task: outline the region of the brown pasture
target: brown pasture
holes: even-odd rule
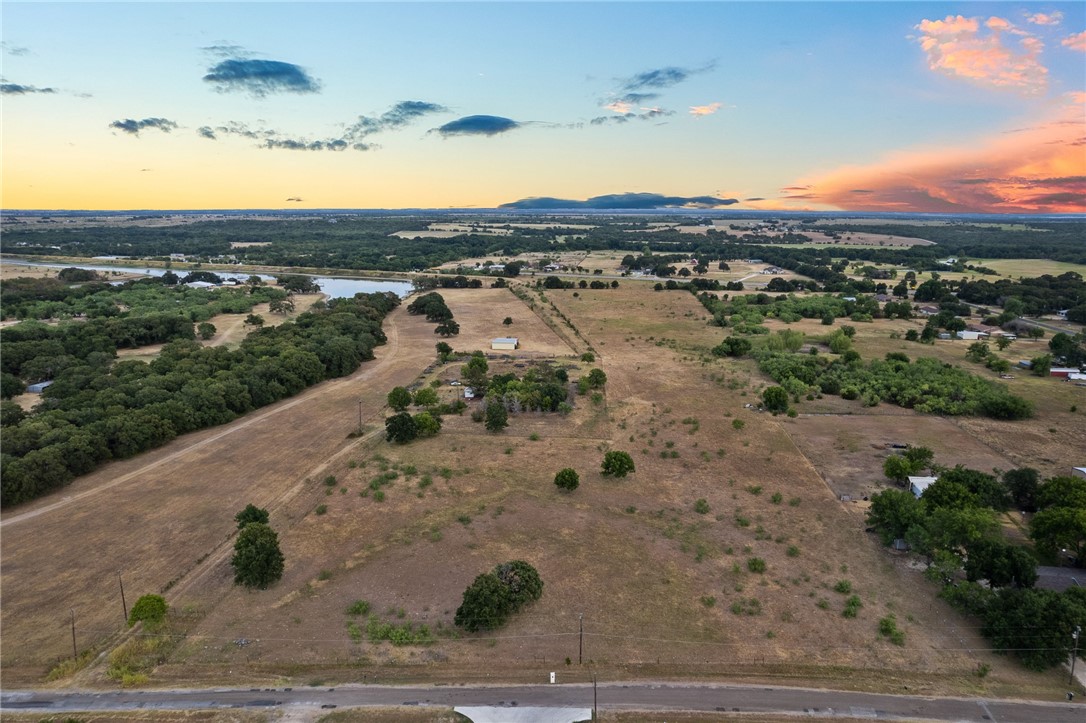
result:
[[[573,380],[593,366],[572,361],[569,348],[544,320],[570,319],[569,333],[591,345],[609,381],[600,401],[578,396],[571,415],[514,414],[505,432],[490,434],[467,415],[447,418],[439,436],[398,447],[382,441],[383,396],[391,386],[448,379],[456,369],[433,368],[433,326],[399,308],[387,321],[390,343],[353,378],[335,381],[228,426],[195,434],[136,460],[118,463],[3,518],[4,675],[30,681],[69,646],[66,611],[76,608],[78,630],[114,640],[120,628],[115,572],[122,571],[129,594],[164,590],[172,607],[191,615],[187,636],[151,675],[154,683],[356,681],[374,675],[393,680],[518,679],[558,668],[574,676],[703,677],[808,682],[843,687],[980,695],[1059,695],[1060,676],[1031,674],[988,652],[974,625],[941,602],[923,577],[865,533],[863,515],[838,500],[819,472],[823,464],[794,442],[809,420],[777,418],[745,408],[766,381],[748,361],[721,360],[707,354],[726,332],[706,325],[708,314],[688,292],[657,292],[624,280],[620,289],[529,292],[535,312],[504,290],[441,290],[463,331],[450,341],[456,349],[483,348],[492,336],[518,335],[525,349],[491,361],[496,371],[547,354],[570,366]],[[494,633],[462,635],[449,630],[462,590],[476,575],[509,558],[528,560],[546,581],[543,597]],[[234,588],[228,563],[233,512],[248,502],[269,506],[287,561],[284,579],[265,592]],[[432,645],[398,647],[351,638],[346,606],[361,598],[381,621],[429,625],[437,637]],[[609,448],[629,451],[638,471],[620,481],[600,476],[599,461]],[[908,640],[901,648],[878,638],[876,621],[893,611]],[[864,603],[856,619],[841,616],[844,597],[831,588],[844,578]],[[553,485],[554,473],[567,465],[581,473],[581,487],[564,494]],[[380,502],[370,482],[384,472],[397,472]],[[352,441],[360,398],[370,436]],[[108,683],[99,664],[80,675],[83,684]],[[584,614],[584,665],[578,665],[578,622]],[[752,557],[766,561],[764,574],[747,569]],[[984,680],[971,674],[981,662],[993,668]]]

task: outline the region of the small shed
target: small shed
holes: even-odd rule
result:
[[[957,331],[957,337],[960,339],[973,341],[982,339],[988,336],[986,332],[970,330]]]
[[[916,498],[920,498],[925,490],[937,481],[937,477],[925,476],[908,476],[909,488]]]
[[[491,343],[491,350],[514,350],[518,348],[519,344],[519,339],[514,337],[507,337],[503,338],[494,338]]]
[[[1076,367],[1052,367],[1050,370],[1050,376],[1063,378],[1067,378],[1072,374],[1076,374],[1080,373],[1080,369]]]
[[[45,388],[53,384],[53,380],[49,380],[33,384],[27,386],[26,391],[29,393],[41,394]]]

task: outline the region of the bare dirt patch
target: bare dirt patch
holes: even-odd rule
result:
[[[455,321],[461,326],[459,335],[444,340],[456,349],[463,351],[482,350],[487,353],[502,354],[506,352],[490,352],[491,340],[500,337],[517,337],[520,345],[517,351],[511,355],[520,357],[535,356],[571,355],[575,351],[564,341],[535,313],[528,309],[509,289],[442,289],[438,290],[454,314]],[[502,324],[506,316],[513,320],[511,325]],[[439,336],[433,335],[434,344],[443,339]]]

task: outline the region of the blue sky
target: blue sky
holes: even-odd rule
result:
[[[785,3],[169,3],[7,3],[3,5],[3,204],[5,208],[175,208],[488,207],[536,196],[576,200],[629,192],[716,198],[736,208],[850,208],[860,210],[1083,211],[1086,73],[1082,40],[1086,19],[1083,3]]]

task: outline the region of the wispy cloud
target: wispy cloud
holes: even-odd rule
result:
[[[299,197],[290,197],[286,199],[286,202],[302,202],[305,200]]]
[[[253,54],[242,46],[226,43],[221,43],[201,48],[200,49],[212,56],[222,58],[231,58],[238,59],[251,57]]]
[[[1039,13],[1027,14],[1027,20],[1029,23],[1043,26],[1051,26],[1060,24],[1063,18],[1063,13],[1059,11],[1055,11],[1051,13]]]
[[[209,69],[203,80],[214,85],[219,92],[247,92],[256,97],[263,97],[275,93],[316,93],[320,91],[320,82],[309,75],[304,69],[297,65],[281,61],[232,57],[221,61]]]
[[[422,101],[400,101],[379,116],[359,116],[357,120],[346,127],[342,133],[335,137],[313,140],[286,134],[268,128],[251,128],[246,124],[232,121],[220,126],[203,126],[197,129],[197,135],[208,140],[218,140],[220,136],[234,136],[256,140],[260,147],[268,149],[319,151],[340,151],[350,149],[361,151],[375,150],[378,146],[366,140],[369,136],[407,126],[417,119],[430,114],[448,112],[447,108],[439,104]]]
[[[406,126],[415,120],[424,116],[437,113],[448,112],[448,108],[439,104],[422,101],[400,101],[378,117],[359,116],[357,121],[346,129],[344,137],[354,140],[385,131],[398,129]]]
[[[711,63],[699,68],[686,68],[671,66],[653,69],[639,73],[624,80],[621,87],[624,92],[628,93],[640,91],[646,89],[661,89],[673,87],[693,75],[714,70],[715,64]]]
[[[9,95],[44,94],[54,94],[59,93],[57,89],[50,87],[40,87],[6,82],[0,84],[0,94]]]
[[[24,56],[30,54],[30,49],[26,47],[13,45],[5,41],[0,41],[0,49],[2,49],[4,53],[13,56]]]
[[[779,206],[787,208],[792,200],[801,199],[848,210],[871,211],[1018,213],[1086,213],[1086,156],[1081,151],[1085,93],[1068,93],[1062,105],[1041,121],[1012,133],[999,133],[967,148],[961,147],[899,151],[871,165],[845,167],[814,179],[805,185],[787,188]]]
[[[147,129],[156,129],[166,133],[170,132],[179,126],[176,122],[163,118],[146,118],[141,120],[127,119],[113,121],[108,127],[116,129],[134,136],[138,136],[141,131]]]
[[[525,124],[509,118],[489,115],[473,115],[457,119],[431,130],[444,137],[470,135],[494,136],[520,128]]]
[[[1039,61],[1044,45],[1039,38],[1016,27],[1006,19],[992,16],[982,24],[979,17],[968,18],[958,15],[939,20],[923,20],[916,28],[922,33],[917,40],[927,56],[930,69],[954,77],[962,78],[979,85],[1003,89],[1012,89],[1027,93],[1040,93],[1046,88],[1048,69]]]
[[[711,63],[698,68],[688,68],[669,66],[647,70],[629,77],[618,79],[616,89],[599,101],[600,107],[618,114],[614,116],[601,116],[593,118],[588,122],[592,125],[617,124],[627,123],[632,120],[649,120],[663,116],[674,115],[674,111],[661,107],[654,102],[662,96],[662,91],[681,83],[693,75],[710,71],[716,66]]]
[[[691,106],[689,112],[692,116],[705,116],[714,114],[722,107],[722,103],[718,102],[713,102],[706,105],[696,106]]]
[[[582,200],[561,199],[552,197],[534,197],[503,204],[500,208],[539,209],[562,209],[569,208],[629,210],[665,208],[711,208],[735,204],[739,200],[732,198],[720,198],[713,196],[696,196],[692,197],[670,196],[654,193],[624,193],[597,196]]]
[[[275,130],[263,128],[253,129],[242,123],[232,121],[225,125],[213,127],[204,125],[196,130],[200,137],[210,140],[218,140],[220,136],[235,136],[257,141],[258,147],[271,150],[314,151],[330,151],[337,152],[351,149],[361,151],[371,150],[377,146],[358,142],[354,143],[343,137],[310,140],[306,138],[287,135]]]
[[[1086,52],[1086,31],[1084,31],[1079,33],[1068,36],[1061,41],[1061,45],[1075,51]]]

